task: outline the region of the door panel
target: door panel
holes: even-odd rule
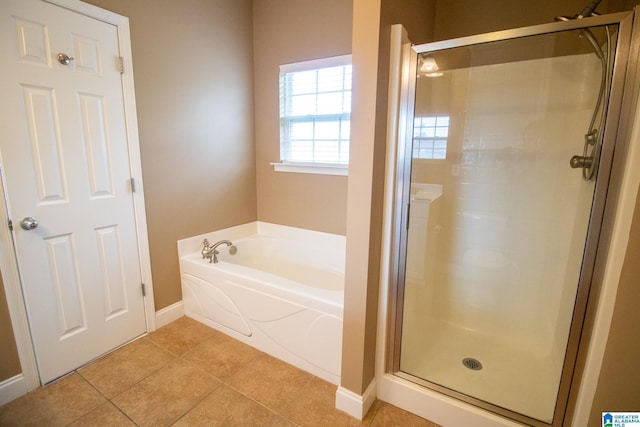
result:
[[[14,224],[13,235],[41,381],[46,383],[145,332],[146,328],[136,230],[120,68],[117,30],[115,26],[39,1],[24,1],[3,1],[0,7],[0,64],[4,70],[0,90],[4,95],[1,104],[0,150],[6,182],[9,211]],[[36,217],[39,226],[27,231],[18,225],[24,217]],[[72,58],[67,65],[57,60],[60,52]]]
[[[103,97],[94,95],[81,94],[79,95],[83,132],[83,141],[87,158],[87,163],[89,174],[91,193],[91,197],[98,197],[113,196],[111,168],[107,142],[106,125]]]
[[[59,137],[60,131],[56,118],[58,116],[52,88],[36,87],[23,87],[26,120],[29,130],[29,137],[33,167],[35,174],[35,182],[38,194],[38,201],[39,205],[67,201],[64,172],[59,154],[61,150]]]
[[[72,334],[86,330],[86,317],[81,288],[77,274],[78,270],[77,260],[78,261],[72,234],[43,238],[46,246],[47,259],[49,266],[49,280],[52,286],[55,306],[55,310],[59,313],[58,320],[59,339],[63,340]]]
[[[50,58],[51,60],[46,25],[29,21],[14,17],[16,36],[15,38],[18,44],[18,52],[20,61],[47,66],[51,65]]]

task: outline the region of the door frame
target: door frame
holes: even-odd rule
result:
[[[124,71],[121,75],[124,101],[125,127],[128,142],[129,164],[131,176],[135,181],[135,190],[132,194],[133,198],[139,261],[142,281],[145,285],[146,296],[143,298],[147,333],[156,330],[156,319],[145,206],[135,96],[129,22],[128,18],[78,0],[37,0],[79,13],[88,17],[114,25],[117,29],[119,47],[123,62]],[[6,391],[6,395],[9,401],[36,388],[41,384],[36,361],[17,262],[11,232],[7,226],[9,219],[9,210],[2,172],[3,161],[0,154],[0,177],[2,181],[0,188],[0,270],[2,274],[8,307],[21,367],[22,373],[0,383],[0,392]],[[0,404],[7,403],[3,401],[4,393],[0,398]]]

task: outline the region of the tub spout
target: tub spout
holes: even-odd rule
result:
[[[206,238],[203,243],[203,248],[201,252],[203,258],[208,258],[210,263],[218,263],[217,255],[219,254],[218,247],[223,244],[227,245],[229,247],[229,251],[232,255],[236,253],[237,249],[230,240],[221,240],[212,245],[211,246]]]

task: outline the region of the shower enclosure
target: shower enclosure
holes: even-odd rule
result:
[[[391,370],[398,376],[501,415],[532,425],[561,425],[565,410],[596,258],[617,129],[632,21],[630,12],[573,20],[560,16],[560,22],[422,45],[413,47],[408,99],[407,137],[400,143],[397,210],[398,217],[395,310]]]

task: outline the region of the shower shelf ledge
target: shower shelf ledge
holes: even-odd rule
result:
[[[410,194],[411,201],[421,201],[432,202],[439,198],[442,195],[443,189],[442,185],[438,184],[424,183],[412,183],[411,186],[411,196]]]

